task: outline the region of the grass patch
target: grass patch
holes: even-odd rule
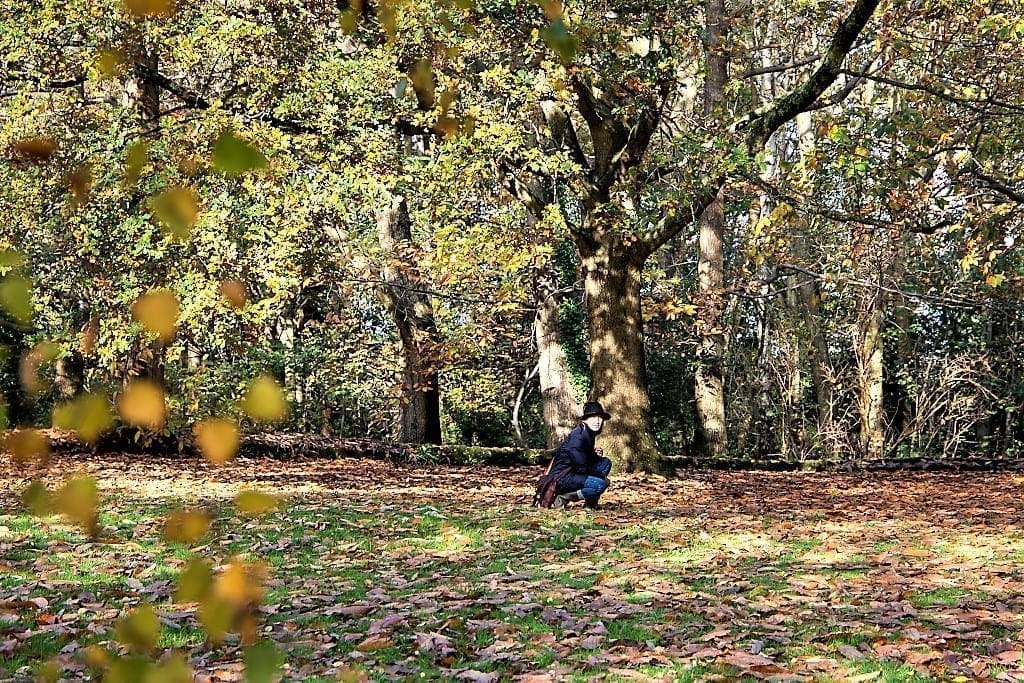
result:
[[[914,592],[907,597],[912,605],[917,608],[924,608],[936,606],[955,606],[971,594],[967,591],[959,587],[952,586],[948,587],[942,587],[930,590]]]

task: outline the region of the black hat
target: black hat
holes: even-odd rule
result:
[[[588,417],[598,415],[607,420],[611,418],[611,415],[604,411],[602,405],[598,402],[586,402],[584,405],[582,414],[580,420],[584,419]]]

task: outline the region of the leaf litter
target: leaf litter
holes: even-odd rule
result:
[[[239,457],[225,465],[188,459],[115,455],[54,455],[47,461],[20,463],[3,454],[0,493],[0,661],[0,677],[23,681],[54,670],[66,678],[99,678],[105,666],[132,661],[131,649],[154,653],[153,668],[186,668],[203,681],[327,678],[346,680],[439,677],[461,680],[559,680],[576,672],[597,680],[709,680],[746,676],[762,680],[872,680],[887,662],[909,675],[950,680],[1024,680],[1024,579],[1019,474],[685,472],[677,479],[618,474],[599,512],[537,510],[528,506],[538,467],[413,467],[356,459],[285,461]],[[93,525],[90,536],[68,516],[32,517],[18,503],[21,492],[35,479],[60,492],[66,472],[95,481],[99,499],[95,520],[86,509],[72,511]],[[224,615],[200,600],[224,602]]]

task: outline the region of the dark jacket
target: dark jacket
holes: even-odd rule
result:
[[[570,472],[560,479],[557,488],[559,493],[579,490],[584,486],[590,467],[596,463],[598,457],[595,451],[595,442],[596,434],[582,422],[569,433],[554,455],[554,462],[550,471],[559,472],[567,468]]]

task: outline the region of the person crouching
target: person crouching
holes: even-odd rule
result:
[[[583,500],[585,509],[597,509],[600,496],[609,486],[608,476],[612,466],[611,460],[603,455],[603,450],[595,447],[595,439],[602,429],[603,425],[611,416],[603,408],[599,402],[585,402],[580,420],[580,424],[569,433],[555,453],[552,471],[570,470],[558,481],[557,494],[553,504],[553,508],[563,508],[571,502]]]

